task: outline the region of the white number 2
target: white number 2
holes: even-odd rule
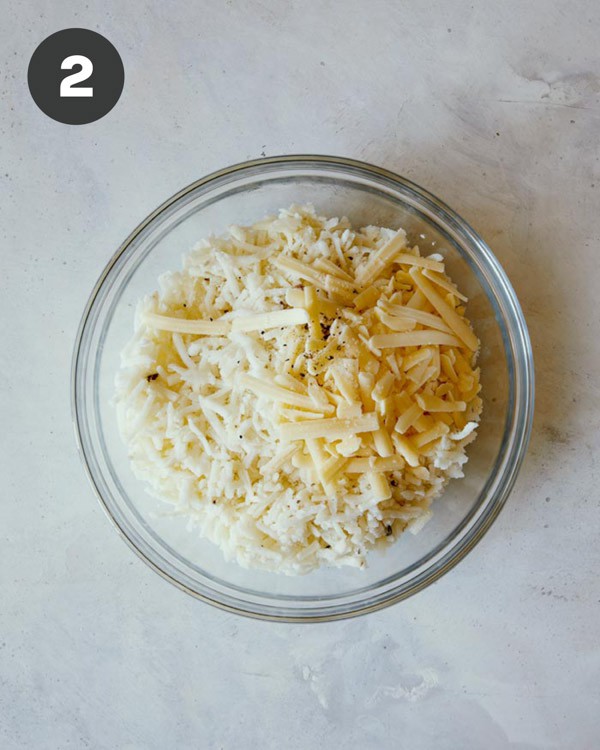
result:
[[[64,59],[61,64],[61,69],[72,69],[77,65],[81,66],[81,70],[70,75],[64,78],[60,85],[60,97],[93,97],[93,87],[88,87],[72,88],[76,84],[85,81],[90,77],[93,71],[93,65],[90,59],[82,55],[71,55]]]

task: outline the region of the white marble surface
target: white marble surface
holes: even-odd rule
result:
[[[600,329],[600,164],[600,7],[595,0],[447,2],[230,0],[226,2],[2,1],[0,144],[0,306],[3,385],[0,391],[0,748],[205,749],[309,749],[329,741],[333,747],[480,750],[561,748],[592,750],[600,741],[599,565]],[[528,318],[537,360],[538,404],[531,450],[512,497],[494,528],[472,554],[442,581],[405,603],[365,618],[320,626],[286,626],[247,621],[203,605],[164,583],[126,548],[99,509],[75,452],[69,405],[69,366],[76,326],[90,288],[121,239],[158,203],[201,174],[250,157],[288,152],[340,153],[391,167],[443,197],[485,236],[513,279]],[[34,106],[26,86],[26,66],[36,45],[50,33],[72,25],[98,29],[119,48],[126,68],[126,88],[115,110],[96,124],[72,128],[49,120]]]

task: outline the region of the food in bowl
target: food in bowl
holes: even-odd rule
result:
[[[422,256],[418,247],[409,245],[405,231],[369,226],[354,230],[347,219],[319,217],[311,206],[293,206],[247,227],[232,226],[226,235],[203,239],[184,260],[182,271],[170,271],[160,278],[159,291],[138,303],[134,336],[122,353],[122,366],[116,377],[116,414],[134,471],[155,496],[174,505],[199,532],[241,565],[291,574],[305,573],[323,565],[365,567],[368,549],[393,542],[404,530],[418,531],[431,515],[431,505],[451,478],[462,477],[468,443],[474,439],[482,408],[477,360],[479,343],[466,316],[466,299],[447,275],[441,254]]]

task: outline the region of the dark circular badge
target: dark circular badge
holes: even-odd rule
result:
[[[108,113],[118,101],[124,87],[124,68],[119,54],[113,45],[102,35],[88,29],[72,28],[59,31],[46,38],[35,50],[29,64],[28,73],[28,83],[31,94],[38,107],[47,115],[57,121],[68,124],[85,124],[99,119]]]

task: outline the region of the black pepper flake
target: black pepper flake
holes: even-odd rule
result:
[[[398,484],[397,480],[393,479],[390,482],[391,486],[393,487],[397,487],[398,485]]]
[[[330,549],[331,547],[331,545],[330,544],[326,544],[325,547],[326,549]]]
[[[159,374],[157,373],[152,373],[154,374],[149,374],[146,378],[148,382],[154,381],[155,380],[159,377]]]
[[[183,303],[183,307],[186,308],[187,307],[187,303]]]
[[[326,340],[329,338],[331,325],[330,324],[320,323],[321,331],[324,339]]]
[[[386,525],[385,528],[386,532],[386,536],[391,536],[393,532],[392,526],[390,525]]]
[[[260,333],[262,335],[266,334],[265,333],[265,330],[261,330]]]
[[[211,317],[209,317],[209,321],[211,321],[212,323],[213,319],[212,317]]]

